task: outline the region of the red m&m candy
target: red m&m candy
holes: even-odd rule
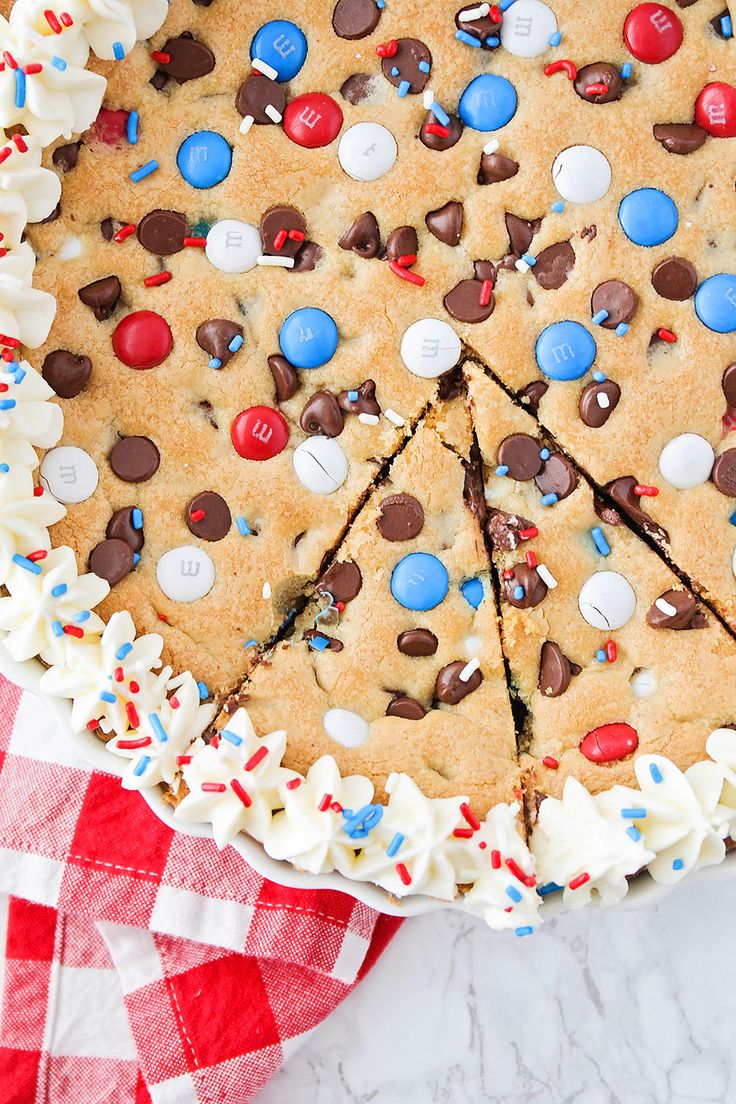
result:
[[[323,93],[308,93],[296,97],[287,106],[284,113],[283,122],[284,131],[291,140],[302,147],[316,148],[328,145],[338,136],[343,123],[343,114],[341,108],[330,96]]]
[[[102,107],[93,123],[84,136],[86,144],[119,147],[127,144],[127,128],[129,112],[125,110]]]
[[[631,10],[626,18],[624,29],[624,40],[629,51],[640,61],[650,64],[658,64],[668,59],[676,53],[683,41],[683,30],[681,22],[675,13],[668,8],[656,3],[641,3]]]
[[[713,82],[705,86],[697,98],[695,108],[695,121],[711,135],[717,137],[736,137],[736,87],[723,82]]]
[[[634,753],[638,747],[639,739],[636,730],[631,726],[621,721],[600,726],[588,732],[579,745],[579,749],[586,759],[595,763],[606,763],[621,760]]]
[[[286,446],[289,436],[288,426],[283,416],[275,409],[263,406],[254,406],[243,411],[235,417],[231,427],[231,438],[236,451],[243,458],[261,461],[270,459],[280,453]]]
[[[168,356],[173,346],[173,337],[167,321],[158,313],[144,310],[131,313],[121,320],[116,327],[112,336],[113,350],[118,359],[131,368],[140,369],[148,369],[157,366]]]

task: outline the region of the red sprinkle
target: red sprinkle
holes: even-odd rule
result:
[[[505,569],[502,574],[504,579],[509,580],[514,578],[514,573],[512,569]]]
[[[500,869],[502,864],[501,855],[500,851],[497,849],[493,849],[491,852],[491,865],[492,869]]]
[[[190,520],[195,523],[200,521],[205,518],[206,514],[204,510],[200,508],[195,510],[190,513]]]
[[[159,620],[165,623],[168,623],[168,619],[166,615],[162,613],[157,614]]]
[[[37,550],[30,553],[25,557],[35,563],[46,558],[49,553],[45,550]]]
[[[145,287],[152,287],[161,285],[168,282],[172,279],[172,275],[170,271],[165,271],[158,274],[147,277],[143,280]]]
[[[439,137],[445,138],[449,137],[450,133],[449,128],[437,123],[426,123],[424,129],[426,133],[435,135]]]
[[[128,720],[132,728],[138,728],[140,722],[135,705],[131,702],[127,702],[125,709]]]
[[[68,625],[63,627],[63,632],[66,634],[80,639],[84,637],[84,632],[82,628],[78,626]]]
[[[544,765],[550,769],[558,769],[559,765],[559,761],[555,758],[548,755],[543,758],[542,761],[543,765]]]
[[[376,48],[377,55],[382,58],[387,58],[394,57],[398,50],[398,43],[395,39],[383,44],[379,44]]]
[[[389,261],[389,267],[393,273],[403,279],[419,287],[424,286],[426,280],[421,276],[408,270],[395,261]]]
[[[463,817],[473,830],[476,831],[480,829],[481,825],[479,820],[467,803],[464,802],[460,804],[460,811]]]
[[[232,779],[230,783],[231,788],[241,801],[246,808],[249,808],[252,804],[252,800],[247,792],[238,779]]]
[[[122,750],[132,750],[142,748],[148,746],[152,743],[152,738],[145,736],[136,739],[126,740],[118,740],[116,746]]]
[[[113,235],[113,239],[116,243],[120,243],[136,231],[136,225],[131,223],[124,226]]]
[[[39,63],[32,63],[24,66],[22,71],[26,75],[34,75],[39,73],[43,71],[43,66]]]
[[[274,239],[274,247],[277,251],[281,250],[283,246],[288,239],[288,232],[283,228],[279,230]]]
[[[544,70],[545,76],[550,76],[560,71],[564,71],[569,80],[574,81],[577,76],[577,69],[575,65],[572,61],[565,59],[561,59],[547,65]]]
[[[11,155],[12,151],[9,146],[4,146],[0,151],[0,164],[2,163]]]
[[[201,790],[204,792],[220,793],[226,791],[226,786],[224,783],[210,782],[201,783]]]
[[[268,748],[265,746],[260,746],[249,759],[244,766],[244,770],[251,771],[268,755]]]
[[[604,83],[597,83],[586,86],[584,90],[587,95],[605,95],[608,91],[608,86]]]
[[[192,755],[178,755],[177,758],[177,764],[181,766],[190,764],[192,760]]]
[[[170,64],[171,56],[168,52],[158,51],[151,51],[151,58],[158,63],[164,65]]]
[[[206,237],[183,237],[183,246],[188,247],[204,248],[206,245]]]
[[[572,879],[569,883],[569,888],[574,890],[580,887],[589,881],[590,877],[589,873],[585,872]]]
[[[402,255],[396,258],[396,263],[403,267],[409,267],[416,263],[417,259],[417,254],[405,254],[407,255]]]
[[[16,70],[18,66],[17,62],[11,54],[7,51],[3,51],[2,55],[5,61],[11,69]]]
[[[343,809],[339,802],[333,801],[330,806],[331,810],[337,814],[342,813]]]
[[[488,847],[486,841],[481,840],[478,844],[479,849],[484,850]]]
[[[659,339],[668,343],[677,343],[677,336],[671,331],[663,327],[656,332]]]
[[[73,25],[73,19],[68,12],[62,12],[60,15],[60,20],[63,25],[68,28]]]
[[[286,783],[286,788],[290,790],[294,790],[300,786],[302,782],[302,779],[297,777],[293,779]]]
[[[39,497],[43,496],[44,492],[44,488],[40,486],[35,486],[33,492],[33,497]]]
[[[617,647],[614,641],[611,640],[606,643],[605,648],[607,660],[610,663],[616,662],[617,656]]]
[[[524,540],[532,539],[537,536],[539,532],[538,528],[534,527],[530,527],[530,528],[519,531],[519,537]]]
[[[291,229],[288,234],[289,239],[300,242],[304,241],[306,237],[305,233],[301,231],[296,229]]]
[[[453,832],[453,836],[458,838],[469,839],[473,836],[474,832],[472,828],[456,828]]]
[[[404,863],[400,863],[396,865],[396,871],[403,884],[407,886],[411,884],[412,880],[410,873]]]
[[[27,152],[28,147],[23,138],[20,134],[15,134],[11,137],[16,147],[19,152]]]
[[[536,885],[536,879],[531,875],[527,875],[513,858],[506,858],[505,865],[514,876],[525,885],[530,888]]]
[[[501,23],[503,18],[501,10],[499,6],[494,4],[490,8],[489,15],[494,23]]]
[[[525,555],[526,562],[529,568],[536,568],[538,562],[536,556],[534,552],[530,550]]]
[[[633,488],[634,494],[640,497],[656,497],[659,493],[659,487],[653,486],[635,484]]]
[[[341,601],[337,601],[339,602],[335,603],[335,607],[338,611],[340,613],[344,612],[345,608],[345,603]]]
[[[124,678],[123,667],[119,666],[115,668],[113,675],[114,679],[118,682],[122,682]]]
[[[140,688],[139,684],[135,681],[131,679],[129,686],[131,693],[136,694],[139,692]]]
[[[62,33],[62,27],[54,12],[51,10],[46,10],[43,14],[50,28],[54,34],[58,34]]]
[[[0,343],[7,346],[11,348],[17,348],[20,344],[20,340],[6,335],[0,334]]]
[[[87,722],[86,728],[91,731],[95,731],[99,725],[99,720],[93,719]]]
[[[494,285],[493,281],[487,279],[482,281],[479,297],[479,306],[487,306],[490,302],[492,292]]]
[[[325,793],[322,798],[318,805],[318,810],[322,812],[326,811],[329,807],[332,801],[332,794],[328,793]]]

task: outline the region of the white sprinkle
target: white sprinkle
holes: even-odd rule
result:
[[[556,579],[544,564],[539,564],[536,569],[539,576],[546,584],[548,588],[553,589],[557,587],[558,583]]]
[[[483,153],[490,155],[490,154],[494,153],[499,149],[500,143],[498,139],[491,139],[483,148]]]
[[[467,683],[471,677],[480,667],[480,660],[476,655],[466,664],[460,672],[458,677],[462,682]]]
[[[254,117],[251,115],[246,115],[243,119],[240,125],[239,129],[241,134],[246,135],[251,128],[254,122]]]
[[[264,108],[264,113],[275,123],[280,123],[282,120],[282,115],[273,105],[267,104]]]
[[[471,21],[477,19],[485,18],[490,13],[490,4],[484,2],[474,8],[466,9],[460,12],[457,17],[462,22]]]
[[[405,420],[391,408],[388,408],[384,413],[385,417],[397,427],[401,427],[405,425]]]
[[[290,268],[294,268],[295,260],[294,258],[266,255],[262,255],[257,258],[257,265]]]
[[[610,401],[608,396],[605,392],[599,391],[596,395],[596,399],[597,403],[601,409],[608,409],[610,406]]]
[[[423,94],[423,105],[426,110],[430,110],[435,100],[433,91],[429,88],[426,88]]]
[[[664,598],[660,597],[655,602],[655,606],[664,614],[671,617],[676,615],[678,611],[676,607],[665,600]]]
[[[378,424],[379,420],[378,416],[373,414],[363,412],[358,415],[358,419],[361,423],[369,425],[374,425]]]
[[[258,58],[253,58],[251,64],[252,64],[252,68],[260,72],[265,76],[274,81],[278,78],[278,74],[277,70],[269,65],[264,61]]]
[[[69,260],[78,257],[82,252],[83,247],[80,239],[75,235],[71,235],[61,245],[58,255],[64,260]]]
[[[522,273],[528,272],[530,267],[527,263],[521,258],[515,262],[515,266],[516,270]]]
[[[467,655],[472,656],[476,655],[483,647],[483,641],[478,635],[473,635],[465,638],[463,642],[463,647]]]
[[[266,581],[263,585],[262,592],[262,597],[267,600],[271,598],[272,590],[270,582]]]

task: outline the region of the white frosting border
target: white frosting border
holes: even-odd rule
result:
[[[561,890],[565,906],[578,907],[597,895],[603,904],[617,903],[628,893],[629,878],[644,868],[664,886],[724,859],[726,838],[736,829],[736,732],[720,728],[707,739],[708,758],[683,772],[664,757],[639,755],[635,767],[639,789],[618,786],[594,796],[572,777],[567,780],[561,799],[545,798],[528,848],[520,834],[519,805],[497,804],[480,823],[463,797],[428,799],[407,775],[393,774],[387,781],[388,803],[372,803],[373,784],[365,777],[342,778],[332,756],[315,761],[305,777],[282,766],[286,732],[257,736],[245,709],[238,709],[216,741],[206,744],[201,735],[214,717],[215,705],[201,705],[199,686],[189,672],[176,676],[161,664],[162,638],[156,633],[137,638],[129,613],[115,613],[106,624],[90,610],[106,596],[108,586],[91,574],[78,577],[73,551],[64,546],[51,550],[47,526],[59,519],[52,496],[29,497],[28,488],[39,459],[36,448],[51,448],[62,436],[61,410],[48,402],[54,393],[25,361],[2,365],[0,374],[16,404],[0,411],[0,447],[10,463],[0,479],[0,582],[8,593],[0,599],[0,632],[9,655],[21,663],[38,655],[48,666],[39,683],[43,693],[72,699],[71,724],[78,732],[94,724],[111,737],[106,747],[129,760],[120,784],[139,791],[184,779],[190,789],[173,814],[181,824],[209,825],[220,848],[245,831],[273,859],[318,876],[334,871],[350,880],[375,883],[396,898],[422,894],[482,916],[491,927],[530,935],[546,895]],[[31,136],[0,163],[0,227],[10,251],[0,258],[0,319],[34,347],[44,342],[54,314],[45,303],[44,320],[38,325],[39,294],[31,285],[33,259],[19,241],[25,223],[50,214],[56,201],[55,175],[40,167],[39,133],[47,144],[69,131],[74,121],[95,119],[105,86],[82,76],[89,49],[108,59],[159,29],[166,16],[166,0],[69,0],[73,24],[52,35],[40,33],[46,0],[16,0],[10,23],[0,20],[0,49],[23,49],[23,62],[63,58],[68,64],[54,73],[54,92],[19,109],[0,94],[0,127],[23,120]],[[30,156],[15,172],[22,144]]]

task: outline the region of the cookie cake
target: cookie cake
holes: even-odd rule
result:
[[[231,0],[15,0],[0,23],[0,632],[14,661],[41,659],[43,693],[71,699],[71,719],[125,759],[124,787],[160,787],[182,825],[207,824],[222,848],[243,831],[295,868],[376,883],[396,900],[416,893],[451,902],[521,936],[532,933],[550,894],[572,906],[619,901],[641,871],[666,884],[725,857],[736,822],[736,443],[736,70],[731,15],[721,0],[591,6],[534,0],[475,3],[333,0],[293,12],[276,0],[253,7]]]

